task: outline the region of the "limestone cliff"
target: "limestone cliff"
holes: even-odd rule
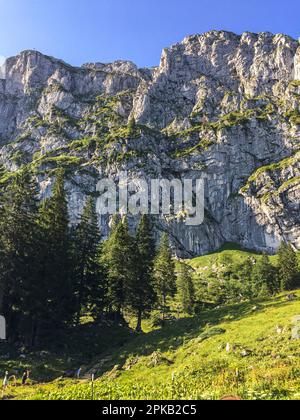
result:
[[[159,67],[151,69],[138,69],[133,63],[120,61],[109,64],[94,63],[75,68],[61,61],[34,51],[26,51],[6,61],[5,68],[0,70],[0,162],[5,168],[1,181],[2,186],[24,165],[30,166],[37,174],[42,196],[50,193],[56,168],[63,166],[66,170],[72,220],[74,223],[81,212],[87,194],[94,194],[98,180],[107,176],[117,179],[121,171],[128,171],[130,176],[176,178],[197,178],[205,173],[206,179],[205,223],[198,227],[186,227],[183,222],[161,218],[157,221],[157,230],[169,230],[175,247],[180,255],[192,256],[215,250],[226,242],[236,242],[248,248],[273,252],[284,237],[300,250],[300,218],[299,214],[300,180],[300,43],[285,35],[245,33],[241,36],[226,32],[212,32],[188,37],[182,42],[164,50]],[[104,236],[108,229],[108,219],[101,219]],[[128,124],[133,117],[137,123],[133,126]]]

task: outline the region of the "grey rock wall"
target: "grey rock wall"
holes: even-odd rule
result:
[[[97,182],[107,176],[117,179],[122,171],[128,171],[130,177],[194,178],[206,176],[205,219],[203,226],[187,227],[183,221],[162,217],[156,219],[157,231],[168,230],[178,255],[193,256],[216,250],[226,242],[236,242],[247,248],[274,252],[282,239],[291,241],[295,248],[300,249],[299,229],[300,167],[299,161],[300,131],[300,46],[298,41],[282,35],[244,33],[240,36],[226,32],[212,31],[206,34],[187,37],[182,42],[163,51],[159,67],[152,69],[139,69],[131,62],[119,61],[110,64],[90,63],[78,68],[34,51],[25,51],[18,56],[8,59],[0,81],[0,162],[4,168],[4,175],[0,181],[3,189],[13,172],[27,165],[35,171],[41,188],[41,196],[50,195],[56,168],[65,167],[72,223],[76,223],[88,194],[95,194]],[[108,232],[109,218],[102,218],[101,228],[105,236]],[[127,123],[134,118],[137,123],[133,129]]]

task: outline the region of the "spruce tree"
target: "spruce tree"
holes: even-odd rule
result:
[[[73,259],[73,271],[76,302],[76,324],[79,325],[82,309],[90,307],[98,301],[100,307],[103,300],[103,280],[99,265],[99,254],[100,234],[95,204],[95,198],[89,197],[79,222],[74,232]]]
[[[38,273],[39,269],[39,248],[40,250],[38,227],[36,222],[38,206],[37,195],[37,186],[31,173],[26,169],[16,174],[13,180],[6,188],[1,198],[0,210],[0,241],[1,245],[0,280],[2,292],[2,310],[7,320],[9,340],[13,342],[20,338],[26,344],[30,345],[34,343],[35,322],[39,315],[39,303],[40,293]]]
[[[291,245],[286,243],[282,242],[279,248],[278,253],[278,279],[282,291],[287,290],[291,290],[300,286],[299,266],[296,252],[293,249]]]
[[[68,209],[66,193],[64,183],[64,174],[63,170],[58,170],[51,197],[45,201],[41,207],[39,221],[43,234],[43,245],[41,249],[42,264],[41,271],[41,276],[47,295],[47,303],[45,309],[43,320],[50,330],[49,332],[55,332],[55,328],[59,328],[71,323],[76,307],[74,300],[74,287],[71,276],[71,248]]]
[[[193,280],[191,271],[191,267],[184,263],[180,263],[179,271],[177,277],[177,284],[178,296],[182,312],[191,315],[194,313],[195,307],[195,292]]]
[[[114,218],[111,234],[109,238],[103,246],[103,251],[101,261],[106,270],[107,278],[107,299],[109,303],[108,311],[113,314],[116,321],[123,319],[123,311],[125,307],[126,299],[126,288],[128,277],[129,263],[131,255],[129,254],[132,252],[130,244],[130,239],[126,221]]]
[[[157,256],[155,260],[154,271],[155,288],[158,300],[158,304],[163,316],[163,320],[165,319],[166,313],[168,309],[167,303],[168,299],[175,296],[176,292],[176,283],[175,264],[172,257],[172,252],[170,247],[169,238],[166,232],[162,237]]]
[[[131,258],[131,269],[128,278],[126,293],[127,306],[137,315],[137,323],[136,332],[142,332],[142,319],[143,315],[151,310],[155,301],[155,295],[153,283],[153,271],[155,252],[155,242],[152,235],[152,227],[148,216],[143,215],[137,229],[136,242],[132,238],[130,239],[132,251]]]
[[[253,267],[252,275],[252,279],[253,295],[256,297],[261,296],[261,297],[265,296],[269,296],[274,294],[278,292],[280,288],[278,282],[277,274],[276,270],[271,263],[268,255],[264,254],[262,258],[258,259],[256,263]]]

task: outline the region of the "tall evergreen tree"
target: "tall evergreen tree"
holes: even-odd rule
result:
[[[176,283],[175,264],[172,257],[172,252],[170,246],[168,234],[164,234],[161,241],[157,256],[155,260],[154,270],[155,288],[157,295],[158,303],[164,319],[167,311],[168,310],[167,301],[169,297],[174,297],[176,293]]]
[[[5,289],[7,283],[6,270],[5,265],[6,267],[6,261],[5,242],[6,236],[4,227],[5,227],[4,221],[5,219],[5,215],[4,200],[3,193],[0,197],[0,314],[3,314],[4,308],[4,304],[3,302]]]
[[[16,174],[13,180],[7,187],[1,198],[0,225],[1,260],[0,274],[2,290],[2,310],[6,318],[8,327],[8,336],[11,342],[20,339],[27,344],[32,344],[35,326],[35,320],[38,315],[38,304],[40,293],[38,274],[39,260],[39,236],[36,221],[38,208],[37,203],[37,186],[30,172],[24,170]]]
[[[282,242],[279,248],[278,253],[278,279],[282,291],[287,290],[291,290],[299,286],[300,286],[299,267],[296,253],[293,249],[291,245],[286,243]]]
[[[103,306],[103,279],[99,264],[99,253],[100,235],[94,197],[88,198],[79,223],[75,230],[74,235],[73,258],[73,272],[75,284],[76,308],[76,323],[79,324],[83,307],[88,307],[97,303],[99,306]],[[96,313],[99,313],[99,307]]]
[[[253,286],[253,282],[252,278],[253,270],[257,262],[255,258],[251,257],[247,257],[246,260],[239,264],[232,266],[231,283],[232,284],[237,286],[237,289],[234,294],[236,299],[242,297],[250,299],[253,298],[257,291]],[[230,287],[230,289],[234,289],[234,287]]]
[[[195,292],[193,280],[191,272],[191,267],[184,263],[181,263],[179,269],[177,280],[177,285],[178,295],[182,311],[184,313],[191,315],[194,313],[195,307]]]
[[[126,289],[126,298],[128,306],[137,316],[137,323],[136,332],[142,332],[142,318],[145,313],[151,310],[155,301],[155,295],[153,283],[153,271],[155,252],[155,242],[152,235],[152,227],[148,216],[143,215],[139,224],[136,237],[136,243],[134,243],[134,239],[131,239],[132,254],[131,255],[131,271],[128,277],[128,281]]]
[[[42,263],[41,272],[41,276],[47,295],[47,303],[45,306],[44,323],[52,330],[63,326],[71,322],[74,316],[76,309],[73,293],[74,290],[71,277],[71,248],[68,209],[66,193],[64,183],[64,172],[60,169],[57,174],[51,197],[44,202],[41,208],[39,221],[43,234],[44,241],[41,250]]]
[[[277,273],[276,270],[271,263],[269,256],[265,254],[256,263],[253,267],[252,275],[252,279],[253,295],[256,296],[272,295],[279,291],[280,287],[278,283]]]
[[[131,240],[128,233],[128,229],[126,221],[114,218],[110,237],[103,246],[103,251],[101,261],[106,269],[107,277],[107,299],[109,303],[109,307],[108,309],[110,313],[114,314],[116,320],[122,319],[126,301],[126,288],[128,277],[129,266],[131,259]]]

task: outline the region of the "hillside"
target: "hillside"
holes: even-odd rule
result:
[[[71,220],[76,223],[88,196],[96,196],[99,200],[98,182],[105,177],[118,181],[126,170],[130,181],[140,177],[148,182],[152,179],[194,179],[205,178],[205,220],[201,226],[186,226],[183,219],[158,217],[156,225],[158,237],[164,231],[169,231],[177,256],[189,258],[215,251],[227,242],[235,242],[246,248],[273,253],[283,238],[299,249],[299,148],[300,102],[299,59],[300,53],[299,42],[286,35],[265,32],[257,34],[246,32],[240,35],[224,31],[211,31],[203,34],[191,36],[163,51],[159,67],[141,70],[131,62],[119,61],[110,64],[92,63],[79,67],[73,67],[62,61],[35,51],[26,51],[7,60],[1,72],[0,89],[0,185],[5,186],[21,169],[28,168],[35,174],[38,180],[41,197],[49,197],[58,168],[64,168]],[[103,216],[101,223],[103,237],[108,235],[109,219]]]
[[[33,384],[25,387],[10,387],[5,397],[11,399],[91,399],[90,374],[96,373],[95,399],[218,399],[225,395],[236,395],[244,399],[300,399],[300,389],[299,374],[300,370],[299,341],[291,340],[292,319],[300,313],[300,291],[297,291],[295,301],[288,302],[285,294],[269,300],[226,306],[204,312],[193,318],[184,318],[171,321],[162,330],[150,328],[149,324],[145,325],[146,334],[136,335],[127,330],[108,328],[101,333],[101,328],[89,324],[83,325],[80,334],[70,341],[70,337],[58,338],[56,345],[62,344],[62,350],[51,353],[27,355],[25,359],[4,360],[4,350],[1,346],[0,370],[13,369],[20,374],[25,367],[31,367]],[[66,370],[84,363],[82,380],[66,379],[53,379],[62,376]],[[73,355],[77,354],[77,359],[72,359]]]
[[[195,277],[198,275],[205,274],[206,276],[214,272],[218,267],[223,265],[226,266],[229,264],[233,264],[237,265],[242,264],[249,258],[260,259],[262,254],[252,251],[244,249],[237,244],[231,243],[226,243],[221,249],[216,252],[211,253],[204,256],[198,257],[187,261],[189,265],[193,268]],[[277,263],[277,255],[271,255],[270,260],[275,267]],[[300,263],[300,253],[298,253],[298,259]]]

